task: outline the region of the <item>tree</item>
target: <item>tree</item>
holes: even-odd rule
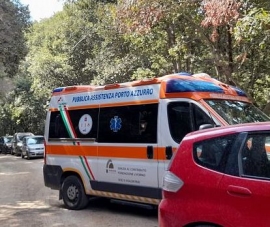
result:
[[[270,44],[270,12],[261,7],[252,5],[248,7],[246,15],[239,19],[234,30],[234,34],[239,51],[235,61],[239,62],[237,70],[241,72],[236,78],[248,92],[252,98],[256,101],[259,106],[263,107],[268,100],[270,92],[270,77],[269,73],[270,67],[269,63],[270,61],[270,57],[268,53],[268,47]],[[269,1],[268,3],[268,9],[269,7]]]
[[[21,70],[18,76],[30,81],[30,88],[27,92],[16,89],[17,93],[11,95],[16,104],[9,103],[10,115],[18,127],[22,125],[34,128],[43,128],[43,123],[47,101],[53,88],[77,84],[96,84],[100,85],[153,77],[180,71],[197,72],[205,72],[222,81],[234,83],[240,86],[247,91],[261,108],[266,102],[267,96],[269,63],[269,59],[266,48],[269,44],[268,33],[268,12],[256,5],[264,6],[263,0],[253,1],[238,8],[237,1],[227,1],[236,4],[233,8],[233,12],[228,11],[229,4],[219,13],[220,19],[212,18],[211,14],[215,11],[203,7],[202,0],[185,1],[169,0],[150,0],[118,1],[118,5],[113,1],[78,0],[74,1],[70,0],[66,2],[64,10],[56,14],[51,18],[33,24],[31,31],[27,36],[29,52],[25,61],[21,63]],[[254,9],[261,9],[261,13],[251,14]],[[30,121],[29,116],[34,116]],[[253,22],[255,26],[250,26]],[[265,13],[266,17],[262,17]]]
[[[215,57],[215,61],[219,74],[223,73],[225,76],[225,82],[231,84],[236,85],[232,78],[232,75],[234,71],[234,64],[233,53],[234,55],[233,46],[233,29],[240,15],[239,11],[241,4],[238,0],[204,0],[202,7],[204,11],[205,17],[201,23],[205,27],[212,27],[213,30],[211,36],[211,41],[215,44],[215,49],[213,53]],[[223,42],[226,45],[222,45]]]
[[[21,3],[17,0],[0,0],[0,16],[1,14],[0,23],[0,77],[8,76],[9,77],[13,77],[17,72],[20,61],[24,58],[27,53],[27,49],[25,43],[24,33],[30,24],[30,15],[27,7],[21,5]]]

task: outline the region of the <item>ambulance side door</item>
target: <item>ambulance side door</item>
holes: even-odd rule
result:
[[[161,98],[159,107],[158,126],[158,176],[159,186],[161,189],[162,185],[162,181],[164,173],[174,152],[175,152],[179,144],[173,138],[171,134],[170,129],[168,118],[169,118],[168,110],[168,106],[172,101],[173,100],[166,99],[162,99]]]
[[[204,124],[214,125],[213,119],[208,115],[206,110],[198,103],[192,100],[188,99],[163,99],[160,103],[159,116],[158,141],[159,141],[158,145],[159,173],[159,185],[162,186],[162,178],[165,171],[174,152],[176,152],[180,142],[181,142],[185,135],[193,131],[199,130],[200,126]]]
[[[99,122],[98,149],[98,177],[95,182],[92,182],[92,189],[101,191],[156,199],[161,197],[161,193],[158,189],[158,175],[157,171],[158,167],[157,152],[157,129],[158,103],[106,107],[100,108]]]

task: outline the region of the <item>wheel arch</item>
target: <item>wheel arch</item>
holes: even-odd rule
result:
[[[207,222],[194,222],[196,223],[191,223],[187,225],[183,226],[186,227],[221,227],[223,226],[215,223]]]
[[[75,176],[79,178],[82,183],[84,188],[85,193],[87,193],[86,187],[86,183],[83,177],[81,171],[80,173],[77,169],[69,168],[65,168],[64,170],[63,168],[63,173],[62,173],[60,181],[60,185],[62,185],[65,179],[70,176]]]

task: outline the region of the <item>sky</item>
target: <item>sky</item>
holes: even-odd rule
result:
[[[28,5],[29,7],[31,17],[33,21],[39,21],[44,18],[48,18],[52,16],[55,13],[62,10],[63,2],[63,0],[20,0],[20,2],[24,5]]]

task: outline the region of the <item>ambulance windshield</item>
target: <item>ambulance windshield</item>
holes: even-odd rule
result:
[[[254,122],[261,122],[270,121],[270,118],[259,109],[252,104],[250,103],[238,101],[230,100],[204,100],[207,104],[215,110],[219,115],[223,117],[223,119],[231,125],[236,124]]]

